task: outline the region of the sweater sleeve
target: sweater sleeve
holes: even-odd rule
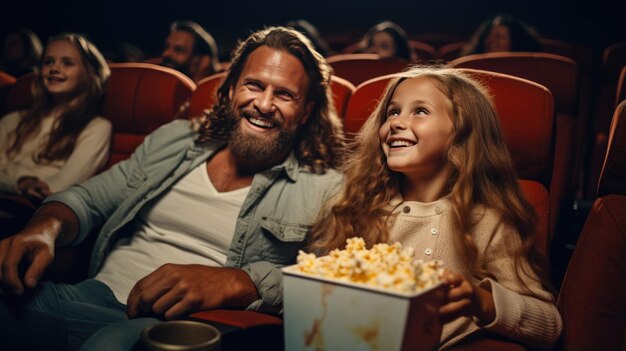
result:
[[[483,325],[475,318],[475,323],[484,329],[496,332],[533,348],[544,349],[553,347],[562,332],[562,319],[556,307],[554,296],[543,288],[535,275],[529,276],[523,272],[532,272],[527,260],[523,261],[524,271],[518,268],[519,278],[517,277],[512,250],[521,244],[518,234],[506,226],[500,225],[494,235],[486,253],[487,270],[492,274],[491,278],[482,279],[479,285],[491,291],[493,296],[496,314],[495,320],[487,325]]]
[[[58,173],[53,176],[41,179],[50,186],[51,192],[56,192],[67,189],[72,185],[86,180],[92,176],[104,166],[109,156],[110,143],[112,130],[112,126],[109,121],[101,117],[96,117],[88,124],[78,137],[74,150]]]

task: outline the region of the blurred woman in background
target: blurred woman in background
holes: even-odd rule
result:
[[[415,58],[410,48],[408,38],[405,31],[400,26],[393,22],[389,21],[384,21],[372,27],[368,30],[361,42],[365,52],[378,54],[382,58],[400,58],[412,62]]]
[[[520,19],[507,14],[498,14],[488,18],[483,22],[472,36],[470,40],[463,50],[461,56],[473,54],[496,52],[538,52],[542,51],[542,45],[539,39],[539,35],[535,30]]]

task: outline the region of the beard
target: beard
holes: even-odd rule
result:
[[[270,168],[282,162],[292,149],[294,142],[298,135],[300,129],[298,125],[291,127],[280,127],[279,131],[270,135],[260,135],[243,132],[241,124],[246,117],[257,117],[262,116],[256,111],[242,110],[237,113],[233,113],[231,118],[235,119],[234,128],[231,134],[228,142],[228,146],[233,154],[236,158],[239,166],[244,172],[255,173]],[[278,126],[284,125],[281,122],[271,119]],[[262,117],[269,119],[266,115]]]
[[[168,67],[176,70],[188,76],[189,76],[190,72],[189,71],[189,62],[181,63],[179,63],[173,60],[168,57],[163,57],[160,64],[162,66]]]

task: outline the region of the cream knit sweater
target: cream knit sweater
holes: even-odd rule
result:
[[[390,242],[400,241],[403,245],[413,247],[417,258],[425,260],[443,260],[444,267],[464,275],[475,284],[490,289],[493,295],[496,311],[496,319],[490,325],[479,325],[477,320],[467,317],[462,317],[444,326],[440,343],[440,349],[448,349],[469,335],[489,331],[501,334],[508,338],[518,341],[532,348],[549,348],[555,344],[561,333],[562,321],[555,304],[554,296],[542,288],[540,283],[522,275],[526,284],[538,298],[529,293],[516,278],[513,258],[511,254],[521,243],[519,236],[514,229],[502,223],[495,212],[484,207],[474,210],[474,216],[477,221],[473,231],[474,239],[481,256],[486,258],[486,269],[493,275],[489,278],[479,280],[473,277],[457,255],[451,233],[451,204],[446,197],[432,203],[402,202],[398,198],[399,207],[393,212],[398,215],[390,232]]]
[[[6,155],[6,151],[13,139],[13,135],[21,117],[21,112],[16,111],[9,114],[0,119],[0,192],[17,193],[17,181],[23,176],[34,176],[47,183],[53,193],[64,190],[74,184],[85,180],[92,176],[105,164],[108,159],[112,127],[109,121],[101,117],[97,117],[90,121],[80,134],[78,138],[73,152],[67,160],[55,161],[51,163],[40,164],[33,162],[33,155],[38,152],[41,144],[47,141],[55,119],[50,116],[44,118],[39,132],[24,143],[19,154],[10,158]]]

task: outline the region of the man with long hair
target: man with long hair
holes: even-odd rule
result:
[[[212,35],[196,22],[190,21],[174,21],[170,27],[170,32],[165,41],[165,45],[162,53],[160,65],[173,68],[183,73],[196,82],[210,75],[221,71],[219,60],[219,54],[217,45]]]
[[[142,328],[163,319],[175,319],[196,311],[218,308],[237,308],[279,313],[282,305],[282,285],[279,267],[293,262],[323,202],[336,191],[343,177],[332,169],[339,165],[343,146],[342,127],[331,102],[330,68],[305,37],[296,31],[275,27],[255,32],[236,48],[228,75],[218,91],[218,104],[194,122],[179,120],[162,127],[150,135],[131,157],[91,180],[49,197],[23,231],[0,243],[1,285],[6,294],[30,297],[10,307],[0,304],[0,339],[19,344],[42,343],[49,348],[77,347],[99,329],[87,348],[97,349],[99,335],[109,348],[114,341],[131,343],[112,347],[120,350],[135,343]],[[88,279],[75,285],[39,282],[41,275],[52,261],[55,246],[80,243],[99,225],[100,231],[92,254]],[[37,336],[25,341],[24,335]]]

